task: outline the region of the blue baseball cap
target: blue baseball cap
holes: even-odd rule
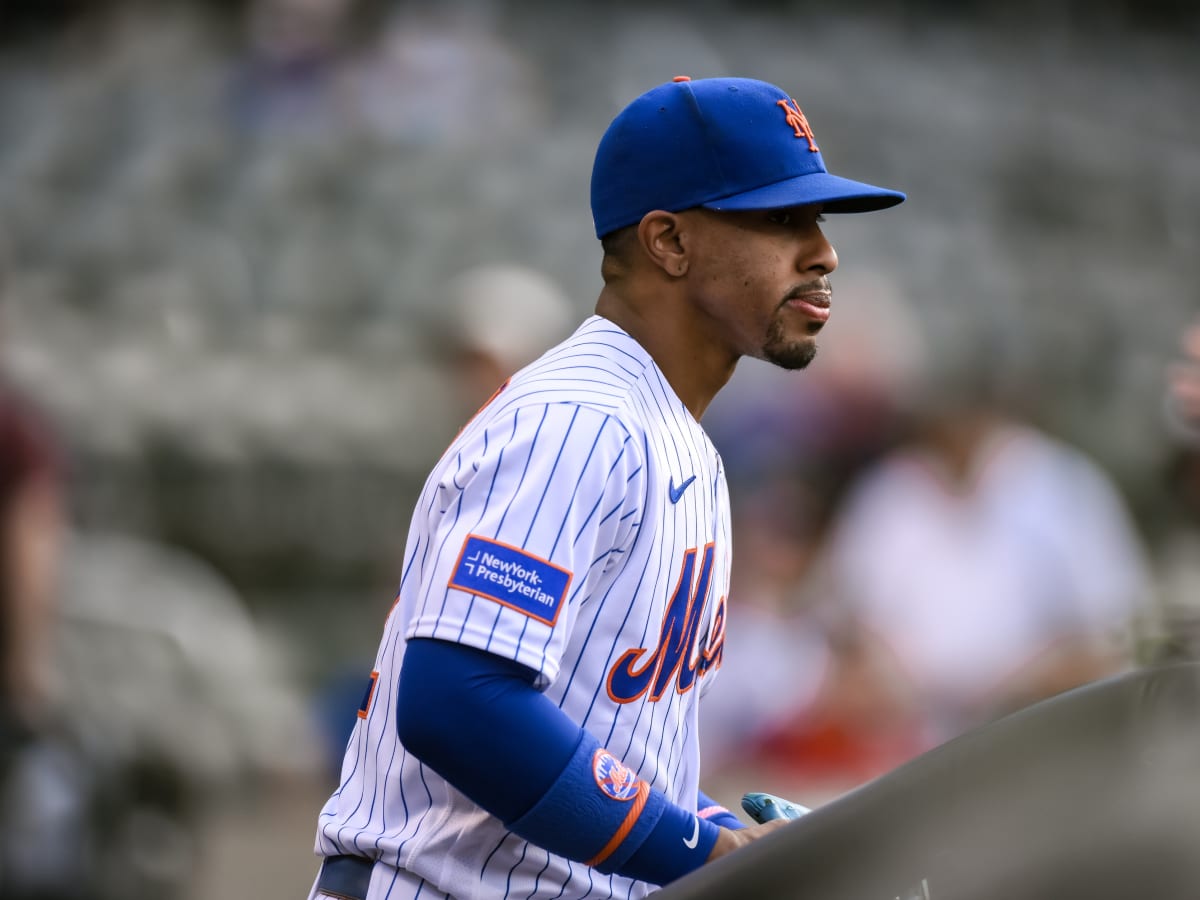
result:
[[[867,212],[891,207],[906,199],[903,193],[832,175],[827,170],[808,120],[794,99],[773,84],[746,78],[696,79],[680,76],[639,96],[614,119],[599,143],[591,175],[591,205],[597,238],[639,221],[649,211],[659,209],[675,212],[697,207],[719,210],[748,210],[819,204],[829,213]]]

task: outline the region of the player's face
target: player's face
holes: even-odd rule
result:
[[[816,354],[815,338],[830,315],[831,288],[827,277],[837,266],[837,254],[820,229],[821,217],[818,205],[775,210],[722,212],[699,209],[688,211],[689,222],[693,225],[689,282],[696,287],[693,298],[697,309],[714,327],[708,332],[714,340],[726,342],[735,356],[751,356],[788,369],[804,368]]]

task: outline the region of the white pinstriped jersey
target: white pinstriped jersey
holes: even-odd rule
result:
[[[375,665],[379,677],[347,747],[341,782],[320,816],[317,852],[362,854],[415,873],[454,898],[641,897],[648,885],[600,873],[523,841],[404,750],[395,732],[395,685],[407,637],[426,637],[458,642],[515,660],[539,672],[539,689],[627,765],[678,805],[694,810],[699,779],[698,695],[721,662],[731,546],[727,490],[719,454],[643,348],[613,323],[593,315],[572,336],[519,373],[462,430],[427,480],[411,522],[397,602],[390,613]],[[487,746],[479,746],[480,765],[488,765]]]

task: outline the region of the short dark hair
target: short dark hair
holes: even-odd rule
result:
[[[606,283],[619,275],[627,266],[630,251],[633,245],[637,229],[637,224],[627,226],[608,233],[601,238],[601,244],[604,254],[601,269],[602,278]]]
[[[618,256],[627,251],[629,242],[637,228],[636,223],[613,231],[601,237],[601,244],[605,254]]]

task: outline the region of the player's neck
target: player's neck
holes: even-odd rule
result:
[[[607,285],[602,291],[596,305],[595,312],[625,330],[645,349],[663,373],[668,383],[696,421],[700,421],[710,402],[732,376],[737,360],[724,354],[717,354],[695,337],[686,322],[672,324],[673,307],[668,298],[654,298],[654,302],[643,303],[634,301]]]

